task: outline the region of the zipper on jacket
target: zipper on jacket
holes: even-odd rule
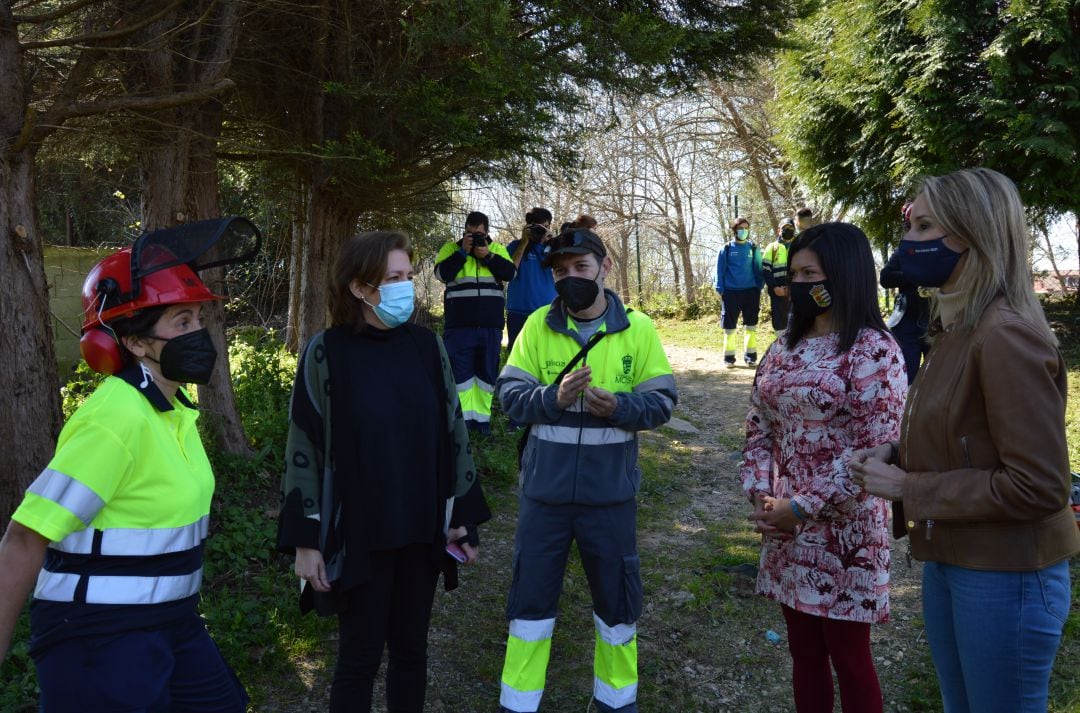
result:
[[[929,519],[925,521],[925,540],[929,542],[932,538],[932,530],[936,521]]]
[[[964,458],[965,463],[966,467],[971,468],[972,464],[969,450],[968,445],[968,441],[966,436],[961,436],[960,441],[963,450]]]
[[[580,469],[580,460],[584,423],[584,415],[585,411],[584,402],[584,395],[583,393],[578,396],[579,414],[579,421],[577,446],[575,454],[575,463],[572,490],[571,503],[577,503],[576,494],[578,477],[578,473]],[[587,366],[587,356],[582,358],[581,367]]]

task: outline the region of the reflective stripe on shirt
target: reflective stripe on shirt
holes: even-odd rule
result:
[[[470,288],[466,291],[452,292],[448,291],[444,294],[445,299],[461,298],[492,297],[502,298],[503,294],[502,290],[497,288],[478,288],[476,289]]]
[[[82,483],[59,471],[47,468],[29,486],[28,491],[42,498],[53,502],[74,514],[79,520],[88,525],[106,504],[93,490]]]
[[[197,593],[201,585],[202,568],[192,573],[181,575],[150,577],[140,576],[87,576],[86,603],[115,605],[158,604],[187,598]],[[82,575],[70,573],[61,573],[42,570],[39,574],[34,594],[35,599],[64,602],[74,602],[76,589]]]
[[[208,515],[189,525],[172,528],[144,529],[120,528],[102,530],[101,548],[99,554],[105,556],[151,556],[185,551],[196,547],[206,539],[208,533],[209,517]],[[53,549],[72,554],[91,554],[93,541],[96,530],[90,528],[70,534],[62,541],[50,544]]]

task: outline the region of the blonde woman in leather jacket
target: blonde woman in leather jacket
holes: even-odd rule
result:
[[[1069,507],[1069,466],[1065,432],[1066,367],[1034,291],[1028,260],[1029,234],[1017,189],[1010,179],[994,171],[978,167],[926,180],[911,209],[911,230],[904,236],[905,275],[918,285],[941,288],[932,298],[931,351],[908,395],[899,441],[855,453],[850,464],[852,475],[867,491],[898,503],[893,527],[911,534],[911,553],[923,562],[923,618],[947,713],[1022,713],[1047,711],[1049,677],[1071,601],[1068,559],[1080,550],[1080,535]]]

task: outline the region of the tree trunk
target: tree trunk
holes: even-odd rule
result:
[[[1075,222],[1075,230],[1077,245],[1078,268],[1080,265],[1080,207],[1079,207],[1073,211]],[[1078,282],[1076,292],[1076,305],[1080,308],[1080,279]]]
[[[0,148],[0,250],[0,283],[4,284],[0,305],[0,352],[5,358],[4,388],[0,389],[0,525],[5,526],[28,485],[52,457],[61,422],[60,394],[42,246],[37,230],[34,185],[34,149],[30,146],[12,150],[24,132],[24,122],[29,121],[18,38],[10,3],[0,4]]]
[[[743,120],[738,109],[730,97],[723,95],[721,100],[728,113],[728,117],[751,167],[751,173],[768,213],[773,235],[777,234],[779,229],[779,220],[774,209],[771,194],[765,172],[765,167],[762,161],[750,128]]]
[[[219,355],[209,385],[198,386],[199,406],[219,447],[226,453],[249,456],[253,453],[245,433],[238,409],[229,366],[225,313],[223,302],[204,303],[203,312],[204,321]],[[194,107],[194,136],[189,153],[189,165],[186,174],[186,209],[196,221],[221,216],[216,146],[222,123],[222,105],[215,99],[201,107]],[[225,294],[225,268],[216,268],[202,272],[200,276],[211,290],[218,294]]]
[[[223,108],[219,100],[215,99],[153,113],[149,143],[140,154],[142,186],[141,206],[144,229],[151,230],[187,222],[221,217],[216,149],[221,130]],[[191,9],[194,18],[205,12],[213,15],[212,21],[194,22],[140,59],[140,64],[132,68],[132,81],[146,85],[159,92],[166,93],[190,84],[209,84],[224,78],[230,65],[236,24],[237,2],[231,1],[202,6],[199,2]],[[204,304],[204,321],[219,355],[209,385],[198,387],[200,408],[216,444],[224,452],[246,456],[252,453],[242,425],[230,376],[224,307],[219,301]],[[224,268],[202,272],[200,276],[211,290],[220,294],[224,292]]]
[[[290,245],[289,294],[285,343],[288,350],[297,353],[303,344],[300,340],[300,311],[301,299],[300,288],[304,267],[304,247],[307,215],[306,200],[307,191],[298,187],[295,191],[290,224]]]
[[[675,240],[672,240],[670,226],[664,226],[663,234],[668,251],[670,261],[674,280],[674,287],[676,295],[682,291],[680,271],[680,261],[675,248]]]
[[[326,188],[324,181],[318,180],[313,183],[308,202],[307,234],[301,249],[302,257],[300,261],[298,319],[298,344],[302,346],[314,335],[328,325],[329,290],[332,284],[333,262],[336,258],[339,245],[354,233],[358,219],[358,214]]]
[[[58,378],[42,246],[36,227],[32,151],[24,150],[13,156],[0,156],[0,278],[5,286],[5,295],[0,301],[0,349],[5,359],[5,386],[0,391],[0,452],[0,523],[5,524],[30,483],[50,460],[62,422]]]
[[[637,228],[634,225],[626,224],[620,227],[618,235],[619,239],[619,250],[621,258],[616,264],[616,268],[619,284],[621,297],[625,304],[629,304],[631,299],[631,285],[629,277],[629,264],[633,254],[630,248],[630,241],[631,231]]]

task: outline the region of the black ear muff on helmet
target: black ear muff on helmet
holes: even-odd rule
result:
[[[86,330],[80,338],[80,351],[85,361],[94,371],[109,375],[113,375],[119,372],[124,365],[123,354],[114,332],[108,326],[100,326]]]

